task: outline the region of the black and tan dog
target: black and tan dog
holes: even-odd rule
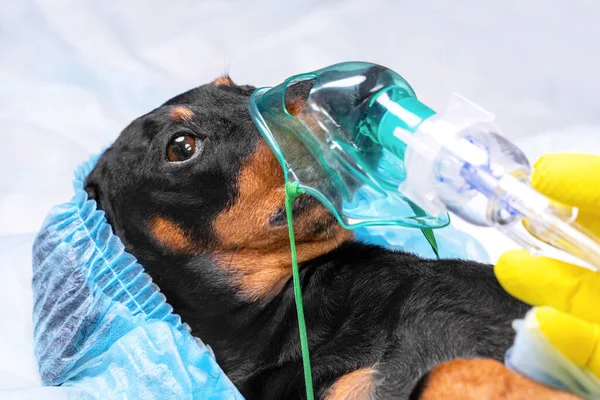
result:
[[[89,194],[105,212],[115,232],[147,270],[177,312],[197,336],[212,347],[221,366],[247,399],[276,399],[303,398],[305,392],[291,276],[289,246],[284,207],[284,187],[281,167],[253,124],[246,107],[254,87],[236,85],[226,76],[212,83],[188,91],[132,122],[102,157],[85,184]],[[513,339],[511,321],[522,316],[528,307],[506,294],[496,282],[491,266],[456,260],[434,261],[355,242],[350,232],[341,228],[331,214],[309,196],[296,199],[293,212],[315,387],[318,398],[408,398],[458,398],[493,398],[500,391],[509,398],[512,392],[524,393],[518,384],[551,396],[560,395],[517,376],[492,360],[461,360],[433,369],[437,365],[456,358],[486,358],[501,360]],[[289,96],[288,109],[300,109],[302,96]],[[488,376],[499,389],[489,386],[482,377]]]

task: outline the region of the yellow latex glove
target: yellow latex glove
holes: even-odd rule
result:
[[[574,265],[545,257],[533,256],[524,250],[515,250],[503,254],[495,267],[495,273],[500,283],[509,293],[527,303],[538,307],[534,311],[541,330],[551,343],[566,357],[579,366],[589,369],[596,377],[600,378],[600,274]],[[544,156],[535,164],[532,183],[536,189],[554,200],[579,208],[578,222],[594,234],[600,236],[600,156],[573,154],[553,154]]]

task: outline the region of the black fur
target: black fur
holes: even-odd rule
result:
[[[192,255],[172,253],[160,246],[148,231],[145,221],[158,212],[183,228],[202,250],[217,246],[211,223],[236,197],[236,181],[242,165],[261,139],[248,114],[247,103],[252,87],[209,84],[186,92],[131,123],[103,156],[87,180],[87,190],[105,211],[116,233],[146,268],[174,308],[191,327],[194,333],[213,348],[221,366],[247,399],[304,398],[304,384],[291,280],[275,297],[259,301],[245,300],[229,282],[227,270],[217,267],[209,250]],[[376,366],[376,394],[378,398],[407,398],[420,377],[438,363],[458,357],[490,357],[500,361],[513,339],[511,321],[525,314],[526,306],[506,294],[498,284],[490,266],[459,260],[434,261],[355,242],[346,242],[333,251],[301,264],[301,277],[316,393],[322,398],[336,378],[363,367]],[[165,148],[169,140],[181,132],[188,132],[203,139],[202,152],[190,162],[174,165],[165,161]],[[167,106],[185,104],[195,115],[190,122],[175,122],[167,116]],[[271,224],[285,224],[284,213],[272,215]],[[294,212],[303,212],[301,201]]]

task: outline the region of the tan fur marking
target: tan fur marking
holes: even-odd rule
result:
[[[285,104],[285,107],[289,114],[293,116],[297,116],[303,108],[306,102],[306,98],[304,98],[297,96],[291,97],[293,96],[286,96],[284,100]]]
[[[424,390],[419,398],[423,400],[436,400],[440,399],[451,400],[489,399],[514,400],[571,400],[580,399],[577,396],[542,385],[519,374],[507,368],[499,362],[491,359],[457,359],[439,365],[434,368],[426,382]]]
[[[239,274],[234,280],[239,286],[245,297],[252,301],[269,298],[279,293],[291,276],[291,256],[288,244],[274,250],[246,249],[241,249],[237,251],[219,253],[215,258],[217,264],[226,269],[230,266]],[[343,241],[351,238],[352,233],[339,226],[338,240],[328,240],[300,243],[296,245],[298,263],[306,261],[333,250]]]
[[[365,400],[373,398],[374,382],[374,377],[375,370],[372,368],[364,368],[352,372],[343,376],[334,382],[334,383],[328,391],[325,397],[325,400]]]
[[[182,228],[173,222],[163,217],[155,216],[149,221],[150,229],[155,239],[163,246],[175,252],[182,253],[193,253],[198,251],[197,247],[191,240]]]
[[[261,141],[255,151],[242,168],[238,182],[238,199],[215,219],[214,228],[220,241],[219,250],[214,257],[217,264],[232,274],[232,278],[247,298],[256,300],[276,294],[291,276],[291,263],[287,225],[273,226],[269,224],[269,218],[284,205],[285,195],[283,171],[267,144]],[[330,213],[321,205],[316,205],[294,221],[295,235],[299,262],[308,260],[331,250],[352,237],[352,233],[341,228],[333,219]],[[331,227],[316,238],[311,228],[329,219],[332,221]]]
[[[182,106],[176,106],[171,109],[169,116],[171,119],[183,121],[190,121],[194,115],[194,114],[189,108]]]
[[[242,168],[238,181],[238,197],[235,203],[216,218],[214,226],[223,246],[232,248],[241,247],[263,247],[273,240],[273,235],[264,235],[268,228],[269,216],[277,211],[284,202],[285,194],[283,172],[267,145],[262,140],[252,155]]]
[[[233,84],[233,82],[230,77],[226,76],[222,76],[214,80],[214,84],[215,84],[218,86],[232,86]]]

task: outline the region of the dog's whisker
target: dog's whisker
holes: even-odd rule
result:
[[[231,278],[232,274],[231,275],[232,269],[234,256],[235,257],[239,251],[241,247],[241,245],[238,245],[236,249],[232,254],[227,268],[227,272],[228,278]]]

